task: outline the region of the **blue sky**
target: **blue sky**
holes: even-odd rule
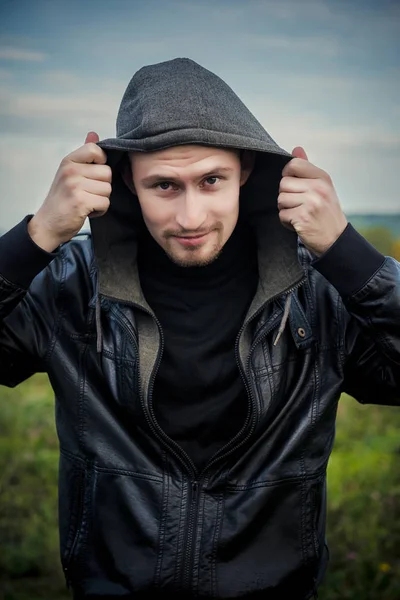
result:
[[[330,172],[345,212],[400,212],[398,177],[400,170],[400,1],[286,0],[157,0],[34,0],[0,0],[0,230],[10,227],[26,214],[37,210],[46,195],[61,159],[83,143],[87,131],[96,130],[102,138],[114,135],[116,114],[123,93],[134,72],[143,66],[181,56],[190,57],[222,77],[236,92],[279,144],[290,152],[295,145],[304,145],[311,161]]]

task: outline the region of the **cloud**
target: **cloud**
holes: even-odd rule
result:
[[[28,91],[11,84],[3,85],[0,91],[0,128],[3,134],[22,134],[26,136],[42,136],[46,138],[63,137],[69,139],[76,137],[80,138],[89,130],[98,130],[100,137],[113,135],[118,108],[126,83],[113,80],[107,80],[97,81],[95,86],[91,87],[88,82],[71,73],[57,72],[46,73],[37,79],[41,83],[45,80],[50,87],[49,91]]]
[[[0,231],[9,229],[27,214],[36,211],[45,199],[61,159],[80,145],[73,146],[64,140],[51,140],[41,137],[28,137],[16,135],[3,135],[0,140],[0,180],[1,184],[0,205]]]
[[[332,36],[296,36],[274,35],[256,35],[252,34],[247,36],[247,40],[248,44],[261,48],[287,51],[291,54],[300,52],[323,55],[332,57],[337,56],[343,51],[343,44]]]
[[[18,61],[25,62],[42,62],[48,57],[45,53],[36,51],[9,46],[0,46],[0,60]]]
[[[79,89],[83,83],[81,78],[75,73],[68,70],[47,70],[39,74],[38,78],[44,85],[58,90],[67,88],[72,88],[75,90]]]

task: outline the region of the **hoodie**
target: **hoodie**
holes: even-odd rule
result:
[[[241,212],[251,225],[257,238],[260,282],[249,312],[256,312],[264,300],[265,290],[284,289],[286,277],[298,284],[305,275],[297,259],[297,233],[284,229],[279,220],[277,200],[282,169],[292,156],[276,143],[235,93],[220,77],[188,58],[177,58],[172,60],[144,67],[134,74],[123,96],[117,118],[116,137],[102,140],[98,144],[108,155],[108,164],[113,168],[113,184],[109,210],[103,218],[90,220],[99,278],[99,294],[136,303],[153,314],[141,291],[136,261],[137,255],[138,229],[143,225],[138,203],[123,182],[120,168],[124,154],[129,151],[149,152],[183,144],[196,144],[256,151],[256,163],[250,178],[241,191]],[[277,341],[286,324],[290,306],[290,294],[287,294],[287,303]],[[101,340],[101,332],[98,326],[98,339]]]

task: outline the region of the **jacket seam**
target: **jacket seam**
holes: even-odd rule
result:
[[[196,544],[193,565],[193,589],[197,595],[197,593],[199,586],[199,581],[200,577],[199,573],[200,569],[200,559],[202,547],[202,538],[204,525],[205,503],[206,505],[204,492],[202,495],[202,503],[201,518],[198,519],[196,527]],[[204,487],[207,487],[208,481],[208,476],[204,481]],[[199,490],[198,494],[201,494],[200,488]],[[196,565],[197,561],[197,569],[195,569]]]
[[[169,478],[167,470],[167,462],[166,453],[164,450],[163,455],[163,461],[164,465],[163,470],[163,490],[162,488],[163,499],[161,511],[161,518],[159,534],[158,549],[158,553],[156,562],[155,575],[155,583],[156,587],[159,587],[160,583],[162,569],[163,555],[163,549],[165,537],[166,523],[166,519],[168,507],[169,489]]]
[[[61,303],[57,318],[55,318],[53,326],[50,340],[49,347],[43,359],[45,364],[48,363],[54,350],[56,339],[56,333],[59,329],[60,324],[63,313],[63,307]],[[58,301],[62,302],[62,293],[64,289],[65,285],[66,273],[66,259],[64,251],[60,252],[60,257],[62,268],[61,280],[58,286],[56,286],[56,292],[54,301],[56,306]]]
[[[308,556],[306,540],[305,541],[306,531],[306,481],[307,481],[305,464],[304,455],[304,451],[303,449],[300,459],[300,463],[303,473],[301,477],[301,484],[300,488],[301,500],[300,537],[301,541],[302,553],[304,563],[307,564],[307,560]]]
[[[60,447],[60,454],[73,461],[73,462],[77,462],[81,463],[84,468],[86,468],[87,464],[86,460],[78,456],[62,447]]]
[[[174,584],[180,588],[181,586],[179,581],[179,577],[181,573],[181,560],[184,543],[183,544],[184,532],[182,525],[183,515],[186,511],[187,504],[186,497],[184,503],[184,496],[186,496],[185,490],[187,489],[187,483],[185,479],[182,488],[182,492],[180,496],[180,507],[179,522],[177,540],[177,546],[176,559],[174,579]]]
[[[227,484],[226,489],[231,491],[235,490],[240,491],[261,487],[270,487],[275,486],[281,484],[294,483],[316,479],[325,473],[326,469],[326,464],[324,467],[315,472],[308,474],[305,472],[297,476],[289,477],[275,480],[250,482],[247,484]]]
[[[211,555],[211,577],[212,597],[218,597],[217,569],[217,549],[222,529],[223,511],[223,505],[225,497],[222,492],[218,497],[217,511],[216,520],[216,527],[214,528],[213,545]]]
[[[139,479],[137,478],[153,481],[159,483],[163,483],[163,479],[161,476],[157,476],[123,469],[115,468],[102,467],[97,465],[93,465],[93,470],[97,472],[105,473],[110,474],[116,474],[134,478]]]
[[[24,288],[10,281],[10,280],[0,273],[0,282],[5,284],[8,287],[12,288],[12,291],[16,292],[25,293],[27,292],[29,288]]]
[[[357,303],[362,300],[366,296],[367,296],[369,291],[367,288],[369,284],[379,273],[386,265],[388,262],[388,257],[385,257],[382,263],[374,272],[358,289],[347,296],[347,300],[348,304]]]
[[[117,474],[154,481],[160,483],[163,481],[163,477],[145,473],[137,472],[124,469],[105,467],[99,465],[93,464],[89,466],[95,471],[99,472],[103,472],[111,474]],[[60,446],[60,453],[72,461],[77,462],[81,464],[83,468],[89,468],[88,464],[86,460]]]

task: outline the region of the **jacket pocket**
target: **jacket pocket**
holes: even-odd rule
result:
[[[317,551],[315,531],[313,520],[315,513],[307,501],[312,482],[299,478],[277,482],[260,482],[256,484],[230,487],[225,494],[224,509],[216,555],[216,585],[221,596],[232,597],[246,594],[252,591],[266,594],[270,598],[296,597],[302,598],[313,592],[317,570]],[[232,573],[237,573],[236,577],[232,579]]]
[[[83,463],[61,452],[60,456],[59,471],[59,526],[61,562],[68,586],[70,583],[70,577],[83,537],[83,523],[84,507],[86,472]]]

